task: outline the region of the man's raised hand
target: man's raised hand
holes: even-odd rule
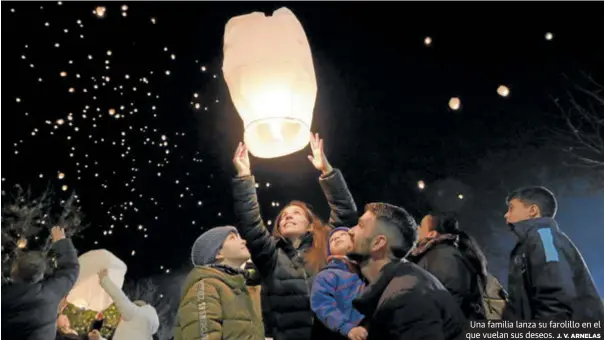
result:
[[[310,145],[312,151],[312,155],[308,155],[308,158],[315,168],[320,171],[325,175],[333,171],[332,167],[327,159],[323,149],[323,139],[321,139],[318,133],[313,134],[311,133]]]

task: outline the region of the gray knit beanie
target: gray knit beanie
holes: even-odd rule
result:
[[[201,266],[205,265],[212,264],[216,261],[216,255],[221,249],[228,235],[232,233],[237,233],[237,229],[232,226],[223,226],[210,229],[197,238],[193,245],[191,253],[192,264]]]

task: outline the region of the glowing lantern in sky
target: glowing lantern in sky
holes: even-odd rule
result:
[[[549,41],[553,39],[553,34],[551,32],[547,32],[545,35],[545,39]]]
[[[499,95],[503,97],[507,97],[510,93],[510,91],[508,87],[504,85],[502,85],[498,87],[497,92]]]
[[[22,238],[18,240],[17,245],[18,248],[22,249],[26,248],[28,243],[26,238]]]
[[[432,38],[428,36],[428,38],[427,36],[424,40],[424,44],[427,46],[430,46],[432,42]]]
[[[97,17],[101,18],[105,16],[106,8],[103,6],[97,6],[93,12]]]
[[[63,179],[65,176],[65,174],[61,172],[59,172],[58,177],[58,179]]]
[[[449,102],[449,106],[451,110],[458,110],[461,106],[461,102],[459,98],[457,97],[452,97]]]
[[[310,47],[303,28],[293,13],[288,8],[281,8],[268,17],[263,13],[257,12],[232,18],[225,26],[223,72],[232,100],[244,124],[244,140],[249,150],[254,156],[262,158],[273,158],[290,154],[304,148],[310,140],[310,130],[317,89],[314,67]]]
[[[421,190],[425,189],[425,182],[423,180],[419,180],[421,181],[418,181],[418,188]]]
[[[113,302],[111,298],[99,284],[98,272],[105,268],[108,269],[108,276],[118,287],[122,287],[127,269],[126,264],[110,252],[104,249],[93,250],[83,254],[79,257],[80,271],[77,281],[67,297],[68,302],[78,307],[100,312],[109,307]]]

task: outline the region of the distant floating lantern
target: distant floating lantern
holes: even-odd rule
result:
[[[461,102],[459,98],[457,97],[452,97],[448,103],[451,110],[459,110],[461,106]]]
[[[419,180],[421,181],[418,181],[418,188],[421,190],[425,189],[425,184],[423,180]]]
[[[63,125],[64,124],[64,120],[63,119],[59,119],[56,121],[57,125]]]
[[[428,36],[428,38],[427,36],[424,40],[424,44],[427,46],[430,46],[432,43],[432,38]]]
[[[72,87],[68,89],[69,94],[70,93],[74,93],[75,91],[76,90]]]
[[[545,39],[549,41],[551,41],[552,40],[554,36],[553,33],[549,32],[548,31],[545,35]]]
[[[460,193],[458,195],[458,199],[463,200],[464,199],[464,195]]]
[[[61,78],[62,77],[66,77],[67,76],[67,72],[63,71],[60,73]]]
[[[128,10],[128,6],[126,5],[122,5],[121,9],[123,10],[121,11],[127,11]]]
[[[67,185],[63,185],[62,187],[62,191],[67,191],[68,190],[68,186]]]
[[[63,179],[65,176],[65,174],[61,172],[59,172],[58,177],[58,179]]]
[[[20,238],[17,242],[17,247],[20,249],[22,249],[26,248],[28,243],[26,238]]]
[[[497,88],[497,92],[501,97],[505,97],[509,96],[510,92],[509,88],[507,86],[503,85],[502,85]]]
[[[112,108],[110,109],[109,110],[109,115],[113,116],[115,114],[116,110]]]
[[[225,26],[223,72],[231,97],[244,125],[244,141],[252,155],[261,158],[274,158],[293,153],[302,149],[309,143],[311,125],[317,90],[316,80],[311,51],[304,29],[293,13],[288,8],[280,8],[267,18],[264,13],[258,12],[231,18]]]
[[[95,8],[94,13],[97,17],[102,18],[104,17],[106,12],[106,8],[103,6],[99,6]]]

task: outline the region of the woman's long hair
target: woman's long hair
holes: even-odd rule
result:
[[[305,264],[306,267],[313,275],[319,272],[327,263],[327,249],[328,243],[327,239],[330,228],[325,224],[321,220],[312,210],[309,205],[301,201],[292,201],[284,207],[276,218],[275,225],[272,232],[273,236],[282,237],[279,228],[282,213],[288,206],[296,206],[303,209],[312,229],[313,238],[312,245],[304,254]]]
[[[464,231],[460,229],[458,220],[449,214],[441,213],[439,214],[431,214],[433,223],[432,228],[440,234],[451,234],[458,237],[458,247],[461,252],[471,264],[475,271],[481,278],[484,283],[487,276],[487,260],[476,240]]]

